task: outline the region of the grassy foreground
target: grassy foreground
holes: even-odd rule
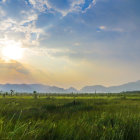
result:
[[[140,94],[129,94],[124,96],[118,95],[81,95],[65,95],[42,96],[39,98],[35,99],[31,96],[9,96],[0,98],[0,140],[139,140],[140,138]]]

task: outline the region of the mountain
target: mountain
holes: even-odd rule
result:
[[[124,91],[140,91],[140,81],[135,81],[137,82],[131,82],[121,85],[117,86],[113,86],[107,87],[100,85],[86,86],[79,90],[75,89],[76,88],[71,87],[67,89],[62,88],[54,86],[45,85],[41,84],[0,84],[0,90],[4,92],[10,92],[10,90],[14,90],[15,92],[28,93],[33,93],[33,91],[37,91],[39,93],[96,93],[94,92],[99,93],[118,93]]]
[[[67,94],[68,93],[77,93],[78,91],[78,90],[72,87],[69,88],[65,90]]]
[[[122,85],[116,86],[105,87],[100,85],[87,86],[83,87],[80,91],[82,93],[96,93],[94,92],[100,93],[104,93],[108,92],[110,93],[112,92],[117,93],[125,91],[140,91],[140,81],[135,81],[137,82],[130,82]]]
[[[129,82],[129,83],[118,86],[114,86],[108,87],[108,91],[112,92],[116,92],[129,91],[140,91],[140,79],[139,81],[133,82]]]
[[[0,90],[4,92],[9,92],[10,90],[14,90],[15,92],[28,93],[33,93],[33,91],[37,91],[39,93],[69,93],[76,92],[74,93],[78,92],[76,89],[72,88],[72,87],[68,89],[60,88],[55,86],[51,86],[39,84],[0,84]]]
[[[26,84],[2,84],[4,85],[0,85],[0,90],[5,92],[9,92],[11,89],[16,91],[25,92],[26,91],[27,92],[31,92],[32,91],[32,87],[30,85]]]
[[[107,88],[101,85],[95,85],[93,86],[87,86],[83,87],[80,91],[82,93],[89,93],[102,92],[106,92],[107,90]]]

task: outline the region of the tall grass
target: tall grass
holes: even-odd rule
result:
[[[4,98],[0,99],[0,139],[9,140],[140,140],[140,100],[135,95],[132,99],[130,98],[118,98],[116,95],[116,98],[107,97],[100,99],[98,97],[93,99],[83,99],[75,98],[75,102],[73,102],[73,99],[59,99],[55,98],[43,98],[35,99],[31,98],[27,99],[21,98]],[[100,96],[99,94],[95,96]]]

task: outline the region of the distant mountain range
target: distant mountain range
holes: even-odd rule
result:
[[[79,90],[75,89],[76,88],[71,87],[67,89],[62,88],[54,86],[51,86],[39,84],[0,84],[0,90],[4,92],[9,92],[10,90],[14,90],[15,92],[28,93],[33,93],[33,91],[37,91],[39,93],[96,93],[94,92],[99,93],[116,93],[124,91],[140,91],[140,81],[135,81],[137,82],[132,82],[117,86],[113,86],[107,87],[100,85],[86,86]]]
[[[125,92],[128,91],[140,91],[140,81],[135,81],[137,82],[131,82],[117,86],[113,86],[107,87],[101,85],[87,86],[83,87],[80,91],[82,92],[91,93],[95,92],[94,93],[96,92],[99,93],[105,93],[103,92],[107,93],[105,92],[112,93],[117,93],[125,91]]]

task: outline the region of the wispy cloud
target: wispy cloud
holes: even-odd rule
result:
[[[92,8],[92,5],[93,7],[96,3],[96,0],[92,0],[92,1],[88,6],[88,7],[83,10],[82,13],[86,13],[87,11],[88,10]]]
[[[110,32],[108,31],[113,32],[124,32],[124,29],[117,27],[110,27],[104,26],[100,26],[97,28],[97,32],[103,31],[107,31]]]
[[[69,0],[71,1],[67,0],[63,0],[59,1],[55,0],[51,1],[53,0],[29,0],[30,4],[32,4],[34,8],[40,11],[41,12],[43,12],[47,10],[48,12],[51,11],[55,11],[60,13],[64,16],[65,16],[69,13],[74,12],[85,12],[89,9],[90,9],[92,5],[95,5],[96,1],[96,0],[91,1],[88,6],[89,7],[84,8],[86,9],[81,9],[85,6],[83,5],[87,2],[84,0]]]
[[[7,39],[9,38],[9,40],[13,38],[12,34],[13,34],[18,37],[20,34],[20,38],[17,39],[22,42],[24,47],[26,46],[30,46],[34,45],[38,46],[39,42],[39,40],[40,34],[44,34],[44,32],[41,28],[37,28],[36,26],[36,22],[38,18],[38,13],[32,9],[25,10],[23,9],[19,9],[18,14],[19,12],[19,15],[11,16],[8,15],[10,11],[5,11],[4,7],[1,11],[0,9],[1,16],[0,14],[0,20],[3,22],[0,22],[0,34],[4,36],[0,39],[8,38]]]
[[[3,4],[4,3],[8,0],[2,0]]]

